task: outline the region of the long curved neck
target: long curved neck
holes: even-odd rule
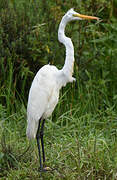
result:
[[[66,54],[65,63],[62,69],[62,70],[67,77],[70,78],[72,77],[74,64],[74,49],[73,44],[70,38],[66,37],[65,33],[65,29],[67,22],[66,18],[64,17],[66,16],[64,16],[61,21],[61,22],[59,26],[58,33],[58,40],[65,45],[66,50]]]

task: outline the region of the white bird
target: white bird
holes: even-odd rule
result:
[[[45,167],[44,168],[45,156],[44,150],[43,135],[43,130],[46,117],[47,118],[51,115],[57,104],[59,99],[59,93],[60,89],[68,83],[74,81],[75,79],[76,78],[72,77],[74,65],[74,49],[73,44],[70,38],[66,37],[65,32],[65,28],[68,22],[76,20],[91,19],[93,19],[98,20],[99,18],[91,16],[82,15],[76,12],[72,9],[70,9],[63,17],[60,23],[58,31],[58,40],[62,43],[63,43],[66,49],[66,54],[65,63],[62,69],[60,70],[55,67],[56,66],[50,65],[44,65],[37,73],[32,83],[29,93],[27,109],[27,128],[26,133],[28,138],[30,139],[35,138],[37,139],[37,143],[39,155],[40,163],[40,169],[41,171],[45,171],[49,168]],[[41,156],[40,142],[41,140],[42,151],[42,158]],[[43,157],[43,162],[42,164],[42,159]]]

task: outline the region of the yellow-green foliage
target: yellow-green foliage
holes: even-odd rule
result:
[[[0,179],[66,179],[116,179],[117,177],[117,86],[117,20],[116,22],[117,15],[116,0],[86,0],[50,0],[44,0],[40,1],[32,0],[0,0],[0,142]],[[35,141],[29,143],[25,136],[26,122],[26,108],[29,89],[33,78],[35,74],[43,65],[48,63],[53,64],[59,68],[63,67],[65,55],[65,47],[58,42],[57,35],[58,26],[62,16],[66,11],[73,7],[77,12],[89,15],[94,15],[100,17],[100,22],[94,22],[82,21],[68,24],[66,28],[66,34],[73,39],[75,50],[75,58],[74,75],[77,80],[74,84],[69,84],[61,91],[59,103],[50,119],[46,120],[45,131],[45,141],[47,161],[47,166],[52,166],[55,170],[52,172],[41,174],[37,171],[39,166],[37,149]]]

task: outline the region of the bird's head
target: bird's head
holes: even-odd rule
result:
[[[69,21],[80,20],[85,20],[83,19],[90,20],[94,20],[92,19],[96,20],[100,20],[99,19],[98,17],[83,15],[84,14],[80,14],[74,11],[73,7],[72,9],[71,9],[68,11],[67,12],[65,15],[66,18],[69,23]]]

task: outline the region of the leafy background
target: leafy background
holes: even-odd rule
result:
[[[117,77],[116,79],[117,70],[117,0],[112,0],[108,1],[104,0],[74,0],[70,1],[66,0],[63,1],[59,0],[50,1],[46,0],[41,1],[31,0],[8,0],[0,0],[0,137],[1,141],[0,148],[0,175],[1,179],[54,179],[117,179],[117,104]],[[100,22],[88,21],[73,22],[67,25],[66,30],[67,36],[71,37],[75,48],[75,62],[74,75],[77,80],[75,84],[69,84],[61,90],[59,103],[54,112],[51,118],[47,120],[45,127],[45,142],[47,161],[47,165],[52,166],[56,171],[50,172],[41,175],[38,171],[39,164],[38,159],[38,155],[35,141],[31,142],[28,141],[25,134],[26,124],[26,109],[29,89],[32,81],[37,71],[44,65],[48,63],[56,65],[59,69],[64,65],[65,50],[64,46],[57,41],[57,31],[62,16],[72,7],[75,7],[75,10],[83,14],[94,15],[100,17]]]

